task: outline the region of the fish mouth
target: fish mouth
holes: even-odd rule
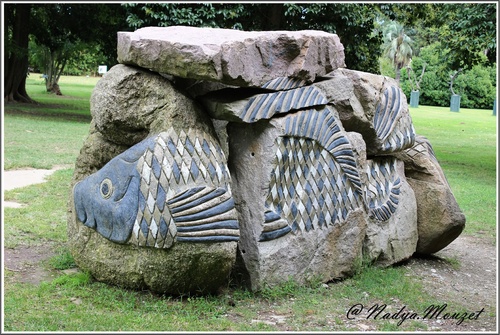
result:
[[[85,225],[95,229],[96,225],[95,219],[93,220],[93,224],[89,224],[89,217],[87,214],[86,205],[85,207],[83,195],[81,196],[83,192],[80,191],[80,189],[82,181],[78,181],[73,187],[74,202],[74,206],[76,214],[77,219]]]

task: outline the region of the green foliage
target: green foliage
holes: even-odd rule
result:
[[[423,79],[422,77],[420,96],[420,104],[424,105],[449,106],[449,102],[451,94],[449,87],[449,75],[448,73],[449,65],[443,61],[449,51],[443,50],[440,43],[437,42],[421,49],[419,57],[414,57],[412,64],[415,72],[420,71],[425,61],[426,65],[426,69]],[[409,86],[407,82],[407,75],[403,75],[401,81],[407,83],[401,87],[407,95],[408,97],[410,93]]]
[[[264,298],[268,300],[274,300],[278,299],[294,297],[297,291],[301,286],[293,278],[289,278],[286,282],[282,283],[282,284],[271,287],[267,286],[261,290],[260,295]]]
[[[485,59],[481,55],[487,54],[487,60],[490,64],[496,62],[496,22],[497,4],[487,3],[469,3],[463,4],[455,5],[456,11],[455,15],[450,22],[450,29],[453,33],[452,38],[444,40],[446,47],[450,49],[455,55],[452,65],[453,68],[464,67],[470,69],[473,65],[485,64]]]
[[[493,105],[493,102],[496,96],[496,87],[492,84],[490,73],[495,67],[488,68],[481,65],[474,65],[471,70],[466,71],[457,77],[454,87],[456,86],[458,91],[461,96],[461,107],[468,108],[491,109]]]
[[[392,4],[383,4],[379,5],[380,12],[389,19],[397,21],[406,26],[415,27],[418,33],[415,39],[419,48],[441,41],[443,48],[449,50],[447,57],[444,61],[450,64],[450,69],[456,70],[462,68],[470,69],[475,65],[481,64],[490,66],[496,62],[496,3],[443,3],[411,4],[396,3]],[[486,58],[480,56],[486,52]]]
[[[415,73],[419,73],[424,63],[426,64],[425,73],[421,81],[420,100],[420,104],[424,105],[448,107],[450,106],[451,93],[449,84],[451,63],[445,61],[448,57],[450,51],[442,46],[439,41],[421,49],[419,56],[412,58],[412,66]],[[496,63],[491,66],[475,65],[469,70],[464,70],[457,78],[454,83],[454,91],[461,96],[461,107],[468,108],[491,109],[495,98],[496,88]],[[402,68],[401,83],[401,87],[405,94],[409,97],[411,92],[411,84],[407,77],[407,70]],[[383,75],[391,76],[387,72]]]
[[[64,275],[59,277],[52,281],[49,285],[54,287],[61,286],[68,288],[74,288],[89,285],[92,281],[92,277],[89,273],[85,272],[76,272],[78,273],[68,275]]]
[[[400,68],[408,64],[412,56],[412,50],[411,46],[412,42],[411,38],[407,35],[406,35],[404,27],[400,24],[393,21],[389,21],[383,28],[384,54],[387,58],[391,60],[394,65]]]
[[[63,73],[79,75],[95,73],[99,63],[104,63],[110,66],[116,64],[116,32],[126,28],[124,8],[118,4],[76,4],[54,3],[34,3],[31,8],[31,15],[30,34],[31,38],[30,51],[31,65],[47,75],[46,85],[48,90],[57,92],[57,85],[60,77]]]

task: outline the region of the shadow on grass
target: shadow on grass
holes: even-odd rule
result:
[[[78,109],[71,105],[61,104],[49,104],[39,103],[35,104],[25,103],[9,103],[4,103],[4,114],[9,115],[36,117],[43,118],[49,120],[54,120],[83,122],[88,123],[92,119],[90,114],[84,114]],[[58,112],[58,108],[65,111]],[[74,110],[75,112],[67,111],[69,110]]]

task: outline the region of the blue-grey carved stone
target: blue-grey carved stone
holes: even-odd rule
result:
[[[240,118],[245,122],[251,123],[263,119],[269,119],[278,114],[286,113],[295,110],[316,106],[326,105],[328,102],[317,88],[313,86],[307,86],[285,91],[281,91],[276,93],[262,94],[251,98],[243,109]]]
[[[367,177],[366,187],[367,211],[369,218],[366,230],[366,234],[363,244],[363,256],[382,266],[390,265],[409,258],[415,253],[418,239],[417,218],[417,203],[414,192],[408,183],[404,173],[404,163],[392,156],[384,157],[375,157],[367,160],[364,170]]]
[[[137,144],[108,162],[103,168],[75,185],[74,192],[74,199],[77,218],[85,225],[96,230],[103,236],[116,243],[130,243],[142,246],[161,248],[170,248],[175,240],[185,242],[214,242],[239,241],[239,227],[230,188],[230,175],[220,146],[206,140],[199,131],[191,130],[177,134],[172,128],[167,131],[148,138]]]
[[[412,146],[415,139],[415,133],[405,95],[394,80],[390,78],[365,72],[345,69],[337,69],[322,80],[312,84],[320,90],[327,99],[329,104],[336,109],[345,130],[360,133],[366,143],[366,149],[369,156],[386,155],[401,151]]]
[[[261,94],[262,90],[257,94],[253,91],[229,89],[212,92],[201,98],[201,100],[211,117],[215,119],[236,122],[252,123],[262,120],[267,120],[291,112],[314,107],[320,107],[325,106],[328,102],[321,91],[316,86],[303,86],[306,81],[290,78],[279,78],[268,83],[262,87],[267,91]],[[284,90],[268,93],[267,90],[273,91],[280,88]]]
[[[373,121],[374,127],[378,138],[382,143],[381,153],[397,152],[412,146],[415,140],[415,131],[411,119],[408,115],[402,114],[408,111],[403,110],[403,94],[400,88],[394,86],[390,86],[385,91],[377,105]]]
[[[368,163],[367,171],[368,180],[366,196],[369,210],[369,214],[371,218],[375,218],[380,221],[386,221],[394,214],[398,206],[399,201],[401,181],[396,172],[395,167],[395,158],[390,158],[388,159],[370,160]]]
[[[241,236],[238,246],[241,258],[249,277],[249,282],[253,290],[282,283],[291,277],[302,283],[312,279],[328,281],[343,276],[353,269],[354,259],[361,257],[363,241],[368,220],[363,199],[364,185],[358,190],[354,183],[356,173],[347,173],[337,161],[348,156],[348,148],[355,165],[363,160],[357,155],[363,152],[358,141],[353,142],[353,138],[361,141],[361,137],[344,132],[341,125],[335,124],[338,117],[334,110],[318,111],[313,109],[288,114],[282,117],[250,124],[230,123],[228,129],[230,154],[228,163],[232,173],[236,206],[240,214]],[[315,113],[328,130],[319,131],[323,128],[317,120],[318,129],[308,131],[309,137],[294,135],[302,127],[294,125],[292,118],[296,118],[296,124],[307,124],[298,120],[314,120]],[[351,146],[339,140],[338,151],[345,151],[342,155],[334,157],[335,145],[331,146],[332,154],[322,146],[332,138],[332,142],[345,135]],[[328,113],[332,113],[332,122],[326,122]],[[316,135],[329,133],[324,138]],[[286,123],[290,119],[288,134]],[[364,173],[364,168],[356,171]],[[311,112],[311,119],[306,116]],[[350,165],[345,160],[342,164]],[[320,118],[324,112],[325,119]]]
[[[269,81],[263,85],[262,84],[262,88],[277,91],[284,91],[301,87],[307,85],[307,81],[298,78],[280,77]]]
[[[327,107],[320,111],[310,110],[288,116],[285,121],[284,134],[276,139],[277,145],[276,157],[271,175],[268,195],[266,201],[266,212],[263,230],[259,240],[266,241],[281,237],[290,232],[305,232],[341,222],[345,220],[349,212],[363,206],[363,190],[355,158],[350,144],[331,110]],[[282,224],[276,225],[280,218],[289,223],[289,228]]]
[[[151,141],[144,141],[112,159],[97,173],[90,175],[83,181],[74,186],[74,199],[77,219],[89,227],[95,229],[102,235],[113,242],[125,243],[130,237],[139,205],[138,191],[140,183],[140,176],[136,168],[137,162],[147,148],[152,145]]]

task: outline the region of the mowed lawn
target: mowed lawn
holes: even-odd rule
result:
[[[450,112],[449,108],[420,106],[410,110],[416,133],[427,137],[431,143],[456,199],[466,216],[466,227],[465,232],[494,237],[496,229],[497,151],[497,119],[492,110],[460,109],[460,112]]]
[[[4,169],[8,170],[31,167],[48,169],[60,165],[73,165],[85,138],[88,133],[91,118],[90,113],[90,95],[100,77],[83,77],[63,76],[60,81],[61,90],[64,96],[57,96],[46,92],[44,81],[39,74],[31,73],[27,80],[27,91],[31,98],[37,101],[39,105],[20,103],[10,103],[3,107],[4,114],[3,119],[4,131],[3,135],[4,147]]]

